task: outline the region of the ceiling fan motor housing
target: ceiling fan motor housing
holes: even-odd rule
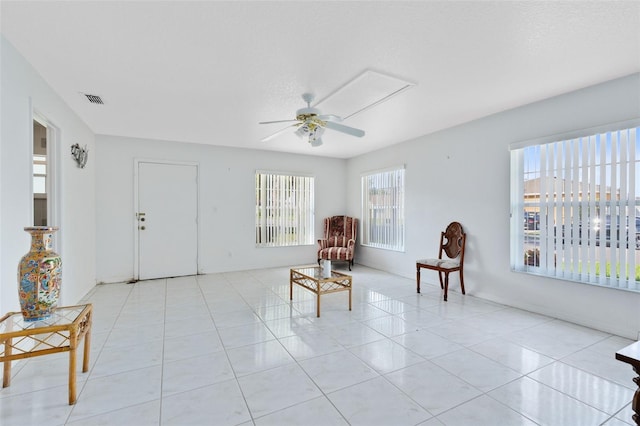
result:
[[[296,119],[301,121],[305,121],[320,114],[319,110],[315,108],[308,107],[306,108],[302,108],[296,111]]]

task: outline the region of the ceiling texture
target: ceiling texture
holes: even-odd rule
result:
[[[96,134],[186,142],[344,158],[348,158],[529,103],[640,71],[640,1],[581,1],[412,1],[277,1],[0,1],[0,31]],[[321,147],[314,147],[294,134],[292,129],[266,141],[262,139],[284,128],[287,123],[257,124],[261,121],[295,119],[295,111],[306,106],[300,95],[307,92],[315,94],[314,104],[325,114],[351,115],[341,123],[367,132],[362,139],[326,129]],[[105,104],[90,104],[85,94],[99,95]]]

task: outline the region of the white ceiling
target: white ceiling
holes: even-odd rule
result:
[[[180,1],[4,1],[0,2],[2,33],[95,133],[250,148],[347,158],[518,106],[640,71],[640,2],[526,1],[497,2],[301,1],[260,2]],[[281,124],[257,125],[261,121],[293,118],[295,110],[304,106],[300,94],[310,92],[322,99],[368,69],[413,82],[416,86],[342,123],[367,131],[361,139],[326,130],[323,147],[313,148],[290,133],[263,143],[260,139],[283,128]],[[106,105],[92,105],[79,93],[100,94]]]

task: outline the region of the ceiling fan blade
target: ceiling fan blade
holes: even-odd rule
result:
[[[280,123],[295,122],[300,120],[294,119],[291,120],[282,120],[270,121],[260,122],[257,124],[269,124]]]
[[[261,141],[264,142],[268,141],[288,131],[293,127],[295,127],[299,125],[297,122],[296,124],[290,125],[262,139]]]
[[[343,119],[339,116],[332,114],[321,114],[323,115],[319,115],[317,118],[323,121],[341,122]]]
[[[330,121],[325,121],[325,127],[334,130],[354,136],[361,137],[365,135],[365,133],[363,130],[347,126]]]

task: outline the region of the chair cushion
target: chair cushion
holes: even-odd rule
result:
[[[423,259],[417,260],[416,264],[421,264],[436,267],[447,269],[451,269],[458,268],[460,265],[459,261],[448,259],[427,258],[429,259]]]
[[[330,248],[323,249],[318,252],[318,258],[328,260],[352,260],[352,251],[345,247],[328,247]]]

